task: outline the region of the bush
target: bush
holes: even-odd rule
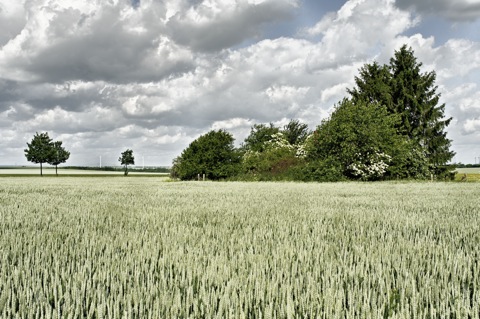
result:
[[[308,162],[304,165],[300,165],[296,167],[292,168],[289,175],[295,180],[299,180],[307,182],[315,181],[318,182],[333,182],[347,180],[343,174],[343,170],[341,164],[337,161],[331,158],[323,160],[317,160]]]
[[[241,157],[239,153],[233,146],[234,139],[231,134],[223,130],[213,130],[201,136],[190,144],[182,153],[182,154],[173,161],[172,165],[171,176],[175,178],[179,178],[183,180],[191,180],[196,178],[198,174],[205,174],[208,179],[213,180],[224,179],[236,175],[240,170],[240,165]]]

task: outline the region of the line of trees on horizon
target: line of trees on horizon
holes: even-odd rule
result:
[[[271,124],[255,124],[247,137],[239,148],[235,148],[233,135],[225,130],[213,130],[193,141],[172,163],[171,177],[187,180],[195,179],[200,173],[212,180],[226,179],[239,180],[291,180],[316,181],[405,179],[445,178],[452,169],[447,164],[455,154],[450,148],[452,143],[446,136],[445,130],[452,118],[445,118],[445,104],[439,104],[440,95],[435,84],[436,75],[434,71],[421,73],[422,63],[418,62],[412,49],[405,45],[395,52],[388,65],[380,65],[376,62],[364,65],[355,79],[355,87],[347,90],[349,96],[338,103],[330,117],[323,120],[312,133],[307,125],[297,120],[292,120],[282,128]]]
[[[65,149],[62,145],[62,141],[53,141],[49,136],[48,132],[44,132],[40,133],[36,132],[30,143],[27,143],[27,148],[24,150],[27,160],[33,163],[40,164],[40,175],[43,176],[43,164],[47,163],[55,167],[55,172],[58,176],[58,165],[66,162],[70,156],[70,152]],[[123,167],[124,175],[128,176],[128,165],[134,165],[135,161],[132,149],[128,149],[121,153],[121,156],[117,159]]]

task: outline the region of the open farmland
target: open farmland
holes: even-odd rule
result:
[[[479,192],[477,183],[337,183],[333,184],[165,182],[160,179],[139,177],[121,178],[46,177],[42,178],[4,177],[0,186],[0,318],[480,318],[480,261]]]
[[[71,176],[86,176],[90,177],[119,176],[124,176],[124,172],[121,170],[112,171],[102,170],[76,169],[72,169],[58,168],[58,177]],[[29,176],[36,176],[40,177],[40,169],[28,167],[29,168],[4,168],[0,167],[0,177]],[[147,172],[129,171],[129,175],[147,176],[158,177],[167,177],[170,175],[167,173]],[[43,175],[51,176],[56,174],[55,168],[48,167],[43,169]]]
[[[455,180],[457,181],[478,182],[480,181],[480,168],[478,167],[473,167],[471,168],[459,168],[456,170],[457,174],[456,173]]]

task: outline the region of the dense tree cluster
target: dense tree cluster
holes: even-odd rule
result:
[[[398,115],[399,121],[396,126],[399,134],[410,141],[410,149],[405,164],[405,174],[409,176],[417,176],[428,172],[437,175],[445,174],[445,164],[454,157],[454,152],[450,150],[451,142],[446,136],[445,128],[449,125],[451,118],[444,119],[445,104],[439,105],[440,94],[436,93],[437,87],[435,83],[436,75],[434,71],[422,73],[420,69],[422,65],[417,60],[412,49],[405,45],[390,59],[390,65],[381,66],[376,63],[365,65],[360,71],[360,76],[355,78],[356,88],[349,90],[353,102],[379,103],[385,106],[390,114]]]
[[[446,136],[445,130],[452,118],[445,118],[445,104],[439,105],[440,96],[435,85],[436,72],[421,73],[422,64],[418,62],[411,48],[404,46],[391,57],[389,65],[380,65],[376,62],[364,65],[355,79],[356,86],[348,91],[351,96],[339,102],[330,117],[322,121],[314,131],[310,132],[307,125],[296,120],[292,120],[282,128],[269,124],[255,124],[239,149],[234,148],[232,135],[225,131],[212,131],[194,141],[173,163],[173,175],[182,179],[192,179],[199,174],[206,174],[209,179],[285,180],[330,181],[349,179],[372,180],[384,179],[442,177],[449,172],[447,164],[455,154],[450,150],[451,142]]]

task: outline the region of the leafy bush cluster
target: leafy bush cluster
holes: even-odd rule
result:
[[[233,136],[225,130],[211,131],[191,143],[173,163],[172,175],[184,180],[193,179],[200,174],[210,179],[332,181],[351,179],[368,180],[443,177],[449,174],[448,162],[455,156],[450,149],[451,142],[446,136],[445,130],[452,118],[444,119],[444,104],[438,106],[440,94],[436,93],[435,72],[421,73],[421,63],[417,62],[413,50],[403,46],[392,58],[389,65],[367,64],[361,68],[359,77],[355,78],[356,87],[347,91],[351,96],[340,101],[329,118],[325,119],[311,132],[307,125],[297,120],[292,120],[282,128],[273,125],[255,124],[239,149],[235,148]]]

